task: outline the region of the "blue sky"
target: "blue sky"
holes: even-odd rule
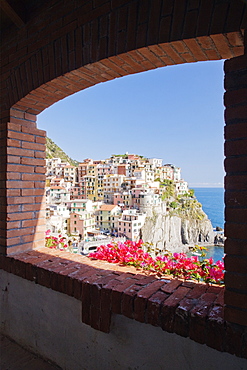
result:
[[[163,159],[163,163],[171,163],[181,168],[183,178],[188,182],[190,187],[223,187],[223,129],[224,125],[223,86],[223,61],[213,61],[171,66],[120,78],[104,83],[99,84],[75,94],[55,104],[47,109],[38,116],[38,127],[47,131],[47,135],[72,158],[81,161],[86,158],[101,159],[107,158],[113,154],[122,154],[126,152],[143,155],[150,158],[154,157]]]

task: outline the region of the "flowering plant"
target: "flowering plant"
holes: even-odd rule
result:
[[[46,233],[45,243],[45,247],[52,248],[50,249],[68,250],[68,245],[65,243],[66,239],[60,235],[57,237],[50,235],[51,230],[47,230]]]
[[[173,275],[173,276],[185,279],[192,279],[209,283],[223,284],[224,274],[224,263],[221,261],[214,262],[212,258],[200,260],[197,256],[188,257],[185,253],[170,253],[168,252],[163,255],[153,257],[142,249],[144,245],[143,241],[139,240],[138,242],[126,241],[123,243],[119,242],[117,243],[113,242],[105,246],[103,245],[97,248],[97,251],[89,254],[90,259],[91,258],[102,260],[112,263],[117,263],[121,265],[131,265],[137,268],[149,271],[155,273],[159,276],[166,275]]]

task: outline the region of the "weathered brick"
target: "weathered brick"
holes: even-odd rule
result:
[[[175,311],[174,326],[174,330],[177,334],[182,336],[184,337],[188,337],[189,333],[190,315],[190,310],[195,306],[196,302],[196,300],[185,297],[180,301],[178,306]]]
[[[224,310],[222,306],[219,306],[215,305],[213,307],[209,313],[207,322],[206,323],[206,344],[212,348],[213,348],[219,351],[223,351],[224,347],[224,342],[225,330],[223,317],[224,313]]]
[[[162,291],[166,293],[172,293],[176,288],[182,284],[182,281],[175,279],[173,280],[172,280],[166,284],[162,287],[161,288]]]
[[[126,289],[125,289],[122,295],[121,300],[121,311],[124,316],[131,318],[133,318],[134,312],[134,308],[133,306],[134,302],[134,298],[140,289],[140,286],[136,285],[133,285]]]
[[[136,297],[134,301],[134,318],[139,321],[141,322],[145,322],[146,320],[145,315],[146,317],[146,308],[148,299],[152,294],[156,293],[159,289],[161,287],[165,284],[162,280],[158,280],[153,282],[149,285],[143,288],[138,292]]]
[[[149,298],[147,304],[147,323],[148,323],[155,326],[160,326],[160,316],[161,308],[162,304],[167,297],[168,299],[168,294],[164,293],[165,292],[158,291]]]

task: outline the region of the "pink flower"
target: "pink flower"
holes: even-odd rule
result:
[[[96,252],[89,254],[90,258],[105,260],[111,263],[116,263],[124,265],[130,265],[160,274],[171,274],[177,277],[188,279],[204,280],[206,282],[222,283],[224,276],[224,265],[222,261],[217,261],[215,264],[212,258],[201,261],[200,262],[197,256],[189,257],[184,253],[176,253],[169,255],[153,257],[142,249],[143,243],[141,240],[138,242],[127,241],[123,243],[112,243],[107,245],[98,247]]]

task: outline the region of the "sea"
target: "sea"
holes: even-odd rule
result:
[[[224,227],[224,188],[193,188],[195,192],[195,195],[197,199],[202,205],[203,210],[211,221],[213,228],[219,227],[223,229]],[[212,257],[215,261],[223,259],[224,253],[224,247],[215,246],[208,247],[206,259]]]
[[[224,227],[224,189],[222,188],[193,188],[195,192],[195,195],[197,199],[202,205],[203,210],[211,221],[213,228],[219,227],[223,229]]]

